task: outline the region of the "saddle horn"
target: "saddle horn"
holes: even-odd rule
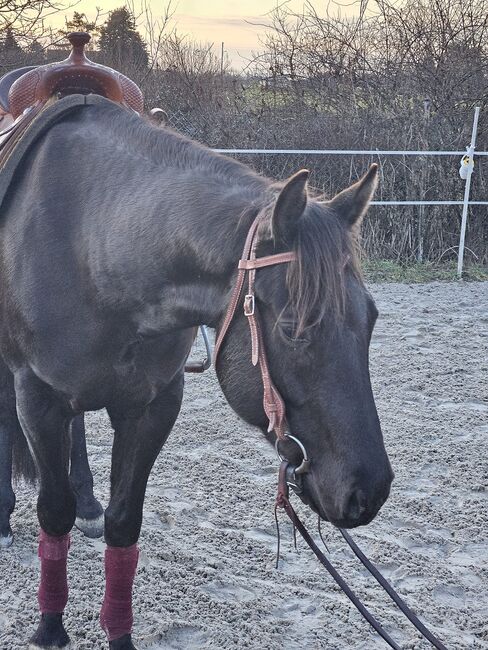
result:
[[[9,102],[10,110],[14,118],[18,117],[29,107],[39,103],[43,103],[56,94],[64,95],[75,94],[98,94],[118,103],[125,105],[139,113],[143,112],[143,98],[142,93],[138,86],[126,76],[108,67],[95,63],[88,59],[85,53],[85,47],[91,38],[87,32],[72,32],[67,37],[73,48],[67,60],[38,67],[28,72],[15,81],[9,91]]]

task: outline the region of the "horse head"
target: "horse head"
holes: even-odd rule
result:
[[[378,312],[361,278],[356,252],[359,226],[377,184],[377,168],[374,164],[361,180],[327,202],[309,198],[307,187],[308,171],[301,171],[288,180],[265,210],[258,234],[257,258],[287,251],[296,252],[296,261],[261,268],[256,272],[255,299],[271,376],[285,403],[287,429],[303,446],[310,460],[308,471],[301,476],[300,497],[323,518],[340,527],[353,527],[371,522],[388,496],[393,475],[385,448],[369,376],[369,344]],[[234,410],[246,421],[265,430],[269,424],[263,408],[263,386],[258,368],[251,364],[250,337],[245,315],[239,309],[233,319],[218,358],[217,373],[223,391]],[[288,438],[279,443],[281,452],[297,467],[303,459],[301,449]]]

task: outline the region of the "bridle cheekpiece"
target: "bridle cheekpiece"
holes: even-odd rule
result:
[[[258,243],[257,231],[263,217],[258,216],[251,225],[246,240],[242,256],[238,263],[238,274],[224,320],[215,344],[214,355],[214,363],[216,362],[222,343],[235,314],[242,292],[247,273],[248,285],[243,304],[244,313],[248,320],[251,337],[251,361],[254,366],[259,364],[263,385],[263,407],[269,421],[268,432],[274,431],[278,439],[285,439],[286,415],[284,401],[271,378],[263,339],[261,326],[255,296],[255,282],[256,270],[269,266],[296,261],[298,256],[292,251],[256,258],[256,251]]]

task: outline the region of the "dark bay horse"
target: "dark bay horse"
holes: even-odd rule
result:
[[[0,549],[10,546],[14,540],[9,518],[14,510],[16,500],[12,483],[15,455],[21,460],[23,466],[17,468],[16,473],[35,481],[35,468],[30,457],[25,448],[26,443],[17,417],[13,375],[0,358]],[[70,482],[76,497],[76,526],[88,537],[100,537],[103,533],[103,508],[93,494],[93,479],[88,462],[85,436],[84,415],[80,414],[73,418],[71,426]]]
[[[360,181],[327,202],[308,196],[306,170],[281,185],[259,176],[244,165],[217,154],[169,130],[157,129],[109,100],[101,100],[60,120],[32,149],[2,209],[0,240],[0,346],[14,379],[19,419],[35,457],[40,479],[38,505],[41,569],[39,599],[41,622],[31,641],[33,648],[64,647],[69,643],[61,618],[68,598],[66,567],[70,531],[75,520],[75,497],[68,477],[68,427],[79,412],[106,407],[114,430],[110,502],[105,514],[105,595],[100,618],[112,649],[133,649],[131,596],[138,555],[137,549],[147,477],[179,413],[183,392],[184,366],[197,324],[221,328],[246,236],[257,215],[261,216],[257,257],[294,250],[298,260],[258,270],[255,288],[270,373],[285,402],[288,429],[306,446],[312,465],[304,478],[304,501],[330,523],[350,528],[370,522],[387,498],[393,476],[385,449],[371,388],[368,365],[368,347],[377,311],[361,279],[355,252],[358,226],[377,184],[376,165]],[[268,425],[259,370],[250,362],[250,334],[241,308],[232,320],[215,368],[226,399],[241,417],[265,431]]]

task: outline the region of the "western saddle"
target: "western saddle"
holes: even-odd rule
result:
[[[90,40],[90,35],[84,32],[74,32],[67,35],[73,49],[66,60],[46,65],[25,67],[8,73],[0,79],[0,151],[3,155],[5,148],[10,149],[21,136],[31,122],[51,98],[75,94],[87,95],[92,94],[100,95],[141,114],[143,110],[143,96],[137,85],[124,75],[110,68],[90,61],[86,56],[84,47]]]
[[[79,106],[96,104],[105,101],[102,97],[120,104],[139,114],[143,111],[143,96],[137,85],[124,75],[108,67],[94,63],[85,56],[84,48],[90,39],[89,33],[75,32],[67,35],[73,50],[65,61],[42,66],[30,66],[11,71],[0,79],[0,209],[15,174],[31,145],[60,116]],[[206,328],[200,326],[206,349],[206,358],[202,361],[187,360],[185,367],[186,372],[201,373],[211,365],[211,350]],[[155,108],[150,113],[151,122],[164,125],[168,117],[162,109]],[[63,98],[58,102],[52,100]]]

